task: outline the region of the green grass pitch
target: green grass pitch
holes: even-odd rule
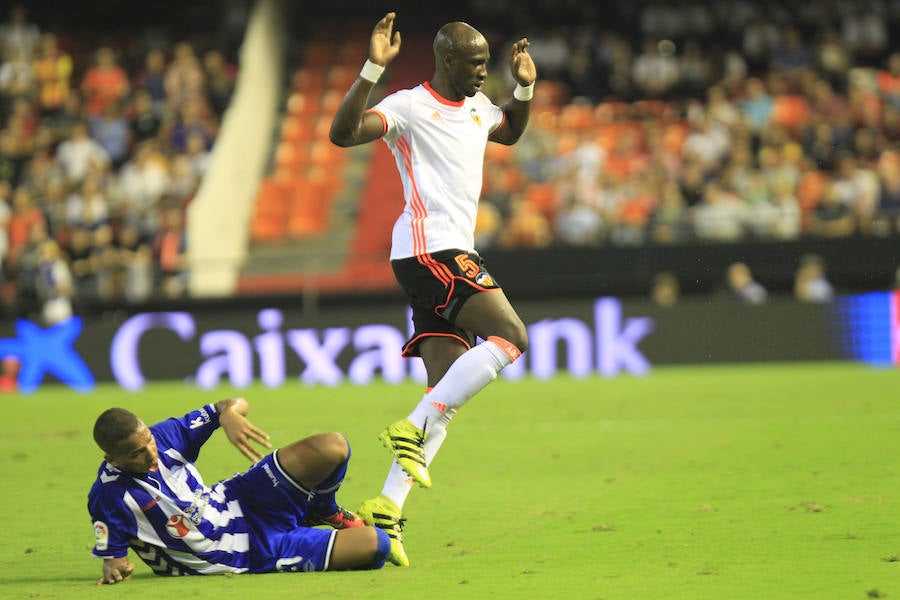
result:
[[[900,371],[845,363],[662,368],[644,377],[497,381],[467,404],[450,426],[448,439],[432,467],[433,489],[413,491],[406,506],[406,544],[413,566],[365,572],[158,578],[138,560],[134,578],[121,585],[97,588],[101,562],[89,556],[94,538],[84,502],[101,457],[89,434],[96,415],[109,406],[127,406],[150,423],[235,393],[231,390],[199,391],[180,383],[156,384],[137,394],[104,385],[88,395],[50,384],[31,396],[0,395],[0,464],[3,486],[0,537],[0,598],[267,598],[438,599],[442,598],[729,599],[900,599]],[[251,420],[268,432],[277,446],[315,432],[338,430],[349,436],[354,454],[340,499],[348,508],[379,492],[390,461],[376,436],[384,425],[408,413],[422,392],[418,384],[305,388],[293,381],[276,391],[258,387],[240,392],[251,402]],[[207,445],[199,464],[208,484],[245,467],[247,461],[218,434]]]

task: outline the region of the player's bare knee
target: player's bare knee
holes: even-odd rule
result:
[[[516,347],[520,353],[524,353],[528,348],[528,338],[527,329],[521,321],[514,323],[510,323],[508,327],[506,327],[504,333],[497,335]]]
[[[328,460],[337,464],[344,462],[348,458],[350,450],[348,441],[343,434],[336,432],[321,434],[320,450],[324,456],[326,456]]]

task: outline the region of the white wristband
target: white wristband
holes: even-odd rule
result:
[[[527,86],[523,86],[517,83],[517,85],[513,93],[513,97],[520,101],[529,101],[533,98],[534,83]]]
[[[380,78],[386,67],[378,65],[370,60],[367,60],[362,69],[359,76],[368,81],[376,83]]]

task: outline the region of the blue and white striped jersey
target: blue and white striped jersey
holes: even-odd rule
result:
[[[250,570],[249,529],[239,501],[228,497],[228,490],[220,483],[207,488],[194,464],[202,446],[219,426],[219,416],[211,403],[180,418],[169,419],[149,427],[156,441],[159,454],[159,471],[142,474],[127,473],[105,462],[99,467],[98,476],[88,495],[88,507],[94,526],[96,542],[92,554],[100,558],[120,558],[126,556],[129,546],[158,574],[177,575],[192,574],[239,573]]]

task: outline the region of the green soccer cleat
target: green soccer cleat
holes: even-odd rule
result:
[[[431,488],[431,478],[426,463],[423,445],[426,434],[407,419],[402,419],[387,427],[380,435],[380,440],[392,453],[402,469],[422,487]]]
[[[360,518],[368,525],[376,527],[386,532],[390,539],[390,548],[389,561],[399,566],[409,566],[409,560],[404,548],[402,540],[402,530],[405,519],[401,518],[401,510],[394,502],[382,494],[377,497],[364,501],[357,512]]]

